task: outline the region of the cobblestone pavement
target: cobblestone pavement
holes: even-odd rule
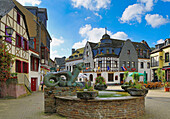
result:
[[[9,100],[0,99],[0,119],[65,119],[65,118],[55,114],[49,115],[50,114],[45,114],[43,113],[44,107],[43,100],[44,102],[43,93],[44,92],[36,92],[31,95],[26,97],[25,97],[17,99],[7,99]],[[149,90],[149,92],[146,98],[146,102],[145,107],[146,112],[144,116],[137,119],[170,119],[170,92],[163,92],[165,91],[158,89],[160,90]],[[115,86],[113,87],[109,87],[109,89],[114,89],[116,90],[121,88],[119,86]]]

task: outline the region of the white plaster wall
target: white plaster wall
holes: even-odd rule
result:
[[[83,59],[78,59],[80,60],[69,61],[71,62],[66,62],[65,67],[66,71],[67,69],[67,65],[69,70],[70,72],[70,65],[71,67],[71,73],[73,70],[73,65],[75,65],[79,63],[83,62]]]
[[[150,59],[138,59],[138,72],[140,73],[144,73],[145,70],[147,74],[148,81],[151,81],[151,69],[149,68],[147,68],[147,62],[151,63],[150,62]],[[141,68],[140,64],[141,65],[140,63],[143,62],[144,64],[144,68]],[[139,81],[143,81],[145,79],[143,78],[145,77],[141,76]]]
[[[37,92],[39,90],[40,82],[40,73],[41,75],[40,70],[40,62],[39,60],[39,65],[38,72],[34,71],[31,71],[31,53],[33,53],[35,55],[39,56],[39,55],[29,50],[29,81],[31,84],[31,78],[37,78],[37,80],[36,84],[37,82],[36,86],[37,90],[36,88]]]

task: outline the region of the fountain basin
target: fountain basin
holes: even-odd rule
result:
[[[57,113],[63,116],[76,119],[84,119],[88,118],[93,119],[101,119],[105,118],[109,119],[126,118],[132,118],[132,119],[143,115],[144,114],[145,102],[145,97],[134,97],[130,96],[120,97],[102,98],[96,97],[95,99],[91,100],[82,100],[78,98],[75,96],[55,96],[56,112]]]

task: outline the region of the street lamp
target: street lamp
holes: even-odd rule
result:
[[[11,36],[13,33],[14,29],[10,27],[7,27],[6,29],[7,33]]]
[[[11,36],[13,33],[14,29],[11,27],[7,27],[6,30],[9,36],[4,36],[0,35],[0,39],[3,37],[11,37]]]

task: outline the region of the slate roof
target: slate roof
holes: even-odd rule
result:
[[[0,18],[1,18],[6,15],[6,14],[10,12],[10,10],[14,8],[15,6],[15,5],[12,0],[0,0]]]
[[[68,56],[70,57],[65,60],[67,61],[74,60],[83,58],[84,48],[85,47],[81,48],[80,48],[75,51],[71,56]],[[82,56],[79,55],[82,54]],[[76,56],[77,56],[77,57],[76,58]],[[73,58],[70,58],[71,57]]]
[[[62,66],[65,64],[65,57],[59,58],[55,57],[54,61],[55,61],[57,65]]]

